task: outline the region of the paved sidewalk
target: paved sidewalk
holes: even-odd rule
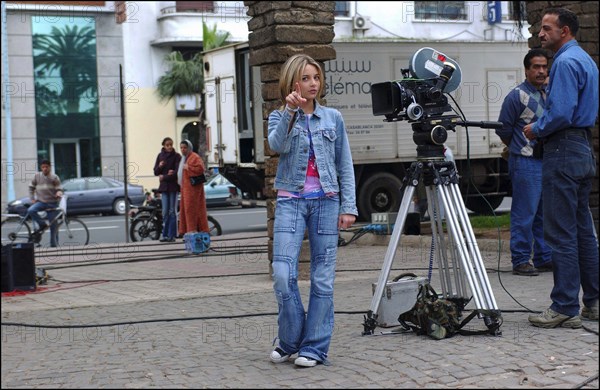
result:
[[[276,305],[270,277],[266,235],[236,235],[216,237],[209,252],[199,255],[186,255],[182,242],[108,245],[94,245],[85,249],[43,248],[36,251],[36,265],[46,269],[52,280],[35,292],[19,296],[2,296],[2,388],[153,388],[425,388],[598,388],[598,336],[583,329],[540,329],[528,325],[526,309],[541,311],[549,305],[549,293],[553,283],[551,272],[529,277],[511,275],[506,243],[482,240],[478,244],[495,297],[503,317],[502,336],[458,336],[438,341],[412,333],[388,335],[389,328],[377,328],[374,336],[362,336],[363,314],[370,309],[373,283],[377,282],[387,248],[386,237],[362,237],[349,245],[339,248],[335,295],[336,325],[329,354],[332,365],[298,369],[292,362],[274,365],[268,359],[277,330]],[[406,271],[427,277],[430,236],[403,236],[389,279]],[[309,281],[302,280],[300,284],[305,306],[308,302]],[[486,329],[482,319],[475,318],[470,323],[476,328]],[[584,326],[598,332],[598,322],[584,321]],[[435,266],[432,286],[437,288],[438,280]]]

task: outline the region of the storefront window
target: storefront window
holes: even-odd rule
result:
[[[38,139],[38,163],[43,159],[50,159],[56,172],[62,180],[82,176],[97,176],[101,174],[99,113],[97,79],[96,32],[95,19],[90,17],[58,16],[46,17],[32,17],[34,82],[35,88],[37,141]]]

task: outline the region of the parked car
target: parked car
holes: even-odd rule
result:
[[[102,213],[121,215],[125,214],[126,208],[124,194],[124,186],[122,182],[109,177],[85,177],[65,180],[62,184],[67,200],[67,215]],[[131,205],[142,205],[145,199],[145,195],[143,187],[139,185],[128,184],[128,196]],[[12,214],[16,213],[23,215],[26,211],[31,199],[27,196],[8,203],[7,211]]]
[[[242,205],[242,194],[240,190],[223,176],[220,174],[215,174],[207,179],[207,181],[204,185],[206,201],[207,207],[215,207],[235,205]]]

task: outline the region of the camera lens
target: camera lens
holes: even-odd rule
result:
[[[427,97],[433,101],[435,101],[439,100],[442,96],[442,91],[434,86],[427,91]]]
[[[415,103],[411,103],[406,110],[407,116],[412,120],[417,120],[421,118],[423,114],[423,109],[419,104]]]

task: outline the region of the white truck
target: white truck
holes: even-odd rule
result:
[[[402,69],[408,69],[411,56],[422,47],[430,47],[455,60],[462,70],[462,83],[452,94],[467,121],[496,121],[504,98],[510,90],[523,80],[523,59],[528,49],[526,43],[494,42],[380,42],[370,41],[333,42],[337,58],[324,63],[327,106],[336,108],[342,113],[348,132],[355,170],[358,208],[362,220],[371,221],[371,213],[392,212],[398,211],[401,201],[400,185],[407,169],[417,156],[411,125],[408,121],[385,122],[383,116],[373,116],[371,98],[371,84],[403,78]],[[209,166],[216,167],[233,183],[256,199],[264,198],[266,165],[264,153],[265,131],[263,123],[260,74],[259,67],[249,67],[249,46],[244,42],[204,52],[206,120]],[[500,157],[504,146],[492,129],[456,127],[456,132],[449,132],[445,145],[452,150],[460,178],[460,187],[468,209],[481,213],[489,213],[500,205],[504,197],[510,194],[510,183],[507,174],[507,163]]]

